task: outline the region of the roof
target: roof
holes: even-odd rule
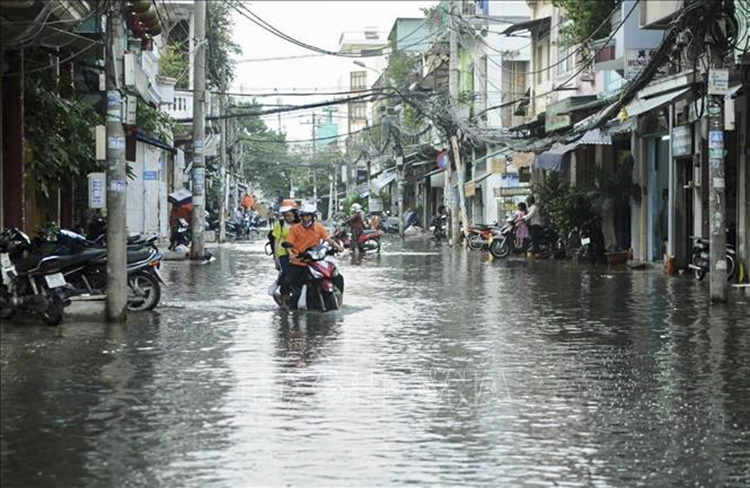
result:
[[[548,16],[517,23],[512,25],[503,31],[502,34],[507,35],[519,31],[527,30],[532,31],[544,26],[546,23],[548,27],[551,23],[551,18],[552,17]]]

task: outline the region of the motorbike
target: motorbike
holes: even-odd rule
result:
[[[89,241],[84,236],[63,228],[58,234],[54,254],[59,256],[60,268],[68,284],[71,295],[106,295],[107,281],[107,251],[103,240]],[[163,257],[156,245],[158,234],[147,237],[138,234],[127,237],[127,267],[128,291],[127,308],[131,311],[153,310],[159,303],[161,295],[161,286],[164,282],[158,271]]]
[[[490,253],[496,258],[504,258],[512,254],[522,254],[532,250],[532,242],[528,238],[520,247],[516,241],[516,230],[517,222],[515,216],[511,216],[506,220],[506,224],[498,229],[492,228],[493,240],[489,248]],[[542,228],[539,238],[537,258],[542,259],[547,259],[552,257],[556,259],[563,259],[565,256],[565,247],[558,234],[556,226],[551,224]]]
[[[490,237],[493,236],[493,232],[499,230],[497,224],[492,225],[478,224],[469,225],[467,236],[468,240],[468,247],[472,250],[480,250],[485,251],[489,250]]]
[[[0,317],[4,320],[11,318],[17,311],[22,310],[38,313],[47,325],[56,326],[62,321],[64,308],[70,304],[68,296],[68,285],[61,271],[61,264],[59,256],[42,257],[31,252],[33,248],[31,240],[25,233],[16,228],[4,230],[0,236]]]
[[[601,228],[601,223],[599,218],[595,216],[583,222],[580,226],[573,229],[568,236],[568,251],[575,251],[575,253],[571,252],[571,255],[576,255],[579,261],[587,261],[593,264],[606,262],[604,238]],[[581,244],[576,250],[575,245]]]
[[[325,243],[307,249],[298,257],[307,263],[308,280],[301,288],[297,285],[293,285],[296,289],[291,290],[288,297],[282,297],[278,283],[274,285],[273,297],[280,305],[296,297],[301,298],[303,293],[305,294],[305,302],[307,310],[313,310],[324,312],[337,310],[343,305],[344,280],[335,263],[328,257],[335,254],[338,250]],[[294,246],[285,241],[282,246],[288,249]],[[296,309],[298,304],[291,304],[291,308]]]
[[[695,236],[690,236],[693,242],[691,263],[688,264],[688,268],[692,270],[695,278],[699,281],[703,280],[709,271],[710,253],[710,240]],[[731,281],[734,276],[736,268],[735,259],[736,261],[736,253],[734,247],[728,241],[726,251],[727,281]]]
[[[192,233],[189,223],[183,218],[179,218],[176,226],[172,227],[170,238],[169,250],[174,252],[180,245],[188,249],[192,240]]]
[[[433,218],[431,224],[431,229],[433,233],[433,237],[435,240],[439,240],[447,238],[446,226],[447,224],[447,215],[438,215]]]
[[[372,251],[378,253],[380,252],[381,244],[381,239],[384,234],[383,231],[366,229],[359,235],[357,245],[362,252]],[[332,235],[332,238],[336,240],[345,248],[351,248],[351,240],[348,233],[339,226]]]

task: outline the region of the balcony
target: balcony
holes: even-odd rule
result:
[[[656,1],[649,1],[641,2],[639,22],[641,29],[664,29],[674,17],[682,8],[684,0],[660,0]]]
[[[616,71],[627,79],[632,79],[650,59],[652,51],[658,46],[663,37],[663,32],[659,30],[644,30],[639,27],[638,19],[640,15],[639,10],[654,3],[668,3],[666,2],[641,2],[636,5],[635,0],[624,0],[620,6],[620,12],[616,12],[612,19],[612,30],[617,29],[613,36],[592,42],[592,49],[596,52],[595,65],[597,69],[605,71]],[[634,7],[632,14],[628,15]],[[626,19],[624,24],[621,19]]]

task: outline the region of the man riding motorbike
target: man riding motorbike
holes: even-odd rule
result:
[[[322,224],[316,222],[317,214],[316,205],[307,203],[302,205],[299,211],[300,222],[290,228],[287,240],[292,246],[289,250],[291,254],[289,271],[286,275],[285,288],[292,291],[289,305],[290,309],[296,309],[302,287],[308,280],[308,271],[307,264],[298,257],[310,248],[319,245],[321,241],[327,242],[339,251],[343,253],[343,247],[329,236],[328,232]]]

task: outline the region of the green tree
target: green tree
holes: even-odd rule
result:
[[[210,87],[216,89],[222,89],[229,86],[234,77],[236,62],[232,59],[232,55],[240,55],[242,51],[241,47],[233,41],[233,23],[231,15],[233,8],[231,2],[223,1],[208,1],[207,5],[206,20],[207,25],[206,34],[208,45],[206,54],[207,68],[207,79]]]
[[[619,5],[620,0],[552,0],[553,5],[563,10],[566,16],[571,22],[561,28],[562,42],[572,45],[579,44],[588,38],[599,39],[606,37],[611,31],[610,26],[604,22],[610,15],[613,9]]]
[[[159,62],[160,74],[166,77],[172,78],[177,80],[176,87],[178,89],[184,90],[188,88],[189,72],[188,74],[189,64],[187,55],[182,51],[177,43],[170,42],[167,47],[165,52],[161,57]]]
[[[46,70],[36,75],[24,77],[25,136],[31,153],[30,171],[37,183],[40,191],[48,197],[50,190],[60,187],[61,182],[70,177],[78,177],[103,169],[103,164],[95,159],[95,143],[92,130],[96,125],[103,123],[102,117],[89,105],[83,101],[74,92],[70,98],[60,97],[57,77],[52,70]]]

